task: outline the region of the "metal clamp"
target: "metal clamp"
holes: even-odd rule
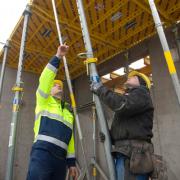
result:
[[[97,58],[93,58],[93,57],[90,56],[94,56],[92,55],[94,54],[83,52],[85,53],[80,53],[76,56],[78,56],[78,58],[82,59],[86,59],[84,62],[84,63],[86,66],[87,71],[87,75],[89,75],[89,71],[88,66],[90,63],[97,63],[98,59],[97,61]],[[91,58],[88,58],[90,57]]]
[[[91,53],[90,53],[82,52],[84,53],[80,53],[76,56],[81,59],[85,59],[88,58],[89,55],[89,57],[94,55]]]
[[[87,71],[87,75],[89,75],[89,70],[88,65],[91,63],[97,63],[98,59],[97,61],[97,58],[87,58],[84,62],[84,63],[86,66]]]
[[[98,59],[97,61],[97,58],[89,58],[85,60],[84,63],[86,65],[92,63],[97,63]]]
[[[22,88],[18,86],[14,86],[12,89],[12,91],[18,92],[16,91],[23,92],[23,88]]]

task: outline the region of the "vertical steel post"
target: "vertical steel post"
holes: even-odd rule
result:
[[[100,127],[100,131],[105,135],[105,140],[104,145],[106,158],[109,172],[109,179],[111,180],[115,180],[115,171],[113,158],[111,154],[111,142],[107,124],[99,97],[96,95],[94,95],[94,99],[96,107],[99,123]],[[83,6],[82,0],[76,0],[77,4],[78,11],[81,25],[84,42],[87,53],[87,57],[89,58],[93,58],[93,52],[91,43],[88,29],[87,25],[86,18]],[[97,72],[96,65],[95,63],[91,63],[87,66],[89,66],[90,76],[90,80],[92,81],[99,82],[100,80],[100,78]]]
[[[24,12],[24,22],[22,36],[20,49],[19,60],[17,75],[16,80],[16,86],[14,90],[15,92],[15,94],[13,102],[12,118],[11,125],[9,140],[8,151],[7,167],[6,172],[5,180],[12,180],[13,178],[13,169],[15,153],[15,149],[17,132],[17,124],[19,120],[18,118],[20,101],[21,93],[22,90],[21,85],[21,78],[24,55],[25,44],[27,35],[27,30],[30,13],[30,8],[28,4]]]
[[[126,78],[128,78],[129,72],[129,52],[127,50],[124,55],[125,57],[125,59],[126,63],[125,61],[125,66]]]
[[[5,69],[7,58],[8,50],[9,46],[9,42],[7,41],[4,47],[4,53],[2,65],[0,79],[0,104],[1,102],[2,93],[3,87],[3,83],[5,71]]]
[[[67,64],[67,61],[65,56],[63,56],[63,62],[64,64],[66,77],[67,81],[70,94],[71,101],[74,115],[75,116],[75,120],[77,127],[77,129],[79,137],[81,147],[83,155],[84,163],[86,170],[86,176],[88,180],[90,180],[89,172],[88,170],[88,166],[86,158],[84,149],[83,144],[83,140],[82,131],[80,126],[79,117],[77,111],[77,110],[74,94],[72,88],[72,86],[69,72]],[[56,1],[52,0],[53,9],[56,23],[58,35],[60,44],[64,44],[63,43],[60,27],[57,13],[55,2]]]
[[[159,16],[156,6],[154,2],[154,0],[148,0],[149,2],[150,7],[152,12],[152,14],[156,27],[161,43],[164,53],[164,54],[169,71],[169,72],[171,76],[175,91],[178,98],[178,101],[180,105],[180,86],[179,81],[176,70],[172,56],[167,42],[163,28],[162,23]]]
[[[93,128],[93,157],[96,162],[96,110],[94,104],[92,107],[92,114]],[[92,171],[93,176],[93,180],[96,180],[97,172],[96,168],[93,163],[93,171],[92,169],[93,173]]]

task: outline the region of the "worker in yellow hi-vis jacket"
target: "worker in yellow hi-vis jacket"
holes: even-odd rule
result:
[[[68,51],[69,47],[65,45],[62,45],[58,47],[57,53],[50,61],[44,69],[40,77],[39,81],[39,85],[36,94],[36,102],[34,130],[35,135],[34,142],[32,148],[27,179],[28,180],[64,180],[66,175],[66,168],[68,165],[69,169],[70,176],[74,177],[74,180],[77,180],[78,175],[78,171],[75,165],[75,150],[74,146],[73,125],[74,118],[72,113],[72,109],[70,105],[62,100],[63,88],[63,83],[59,80],[55,80],[55,77],[60,64],[62,58]]]

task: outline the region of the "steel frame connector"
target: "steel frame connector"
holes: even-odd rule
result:
[[[63,62],[64,64],[66,77],[69,90],[70,94],[71,101],[76,124],[79,137],[81,147],[83,155],[84,163],[86,170],[86,176],[88,180],[90,180],[90,176],[88,170],[88,166],[85,154],[85,151],[83,145],[83,140],[82,131],[80,126],[79,117],[77,111],[77,110],[74,94],[72,88],[72,86],[69,72],[67,64],[67,61],[65,56],[63,56]],[[62,44],[63,44],[63,40],[62,38],[61,31],[58,18],[55,2],[55,0],[52,0],[53,9],[56,23],[59,40],[59,43]]]
[[[114,180],[116,179],[114,163],[113,158],[111,154],[111,142],[108,127],[107,122],[105,118],[103,110],[102,105],[98,96],[96,95],[94,95],[94,100],[96,107],[98,119],[99,120],[100,130],[105,136],[105,140],[104,144],[106,160],[107,160],[107,164],[109,172],[109,178],[110,180]],[[90,37],[86,20],[86,18],[83,6],[82,0],[76,0],[80,21],[83,37],[86,50],[87,58],[94,58],[93,53]],[[92,62],[88,64],[89,70],[90,80],[92,81],[99,82],[100,80],[100,78],[97,72],[96,66],[96,62]]]
[[[12,118],[10,132],[8,150],[8,155],[6,171],[5,180],[13,180],[13,169],[15,153],[15,149],[17,134],[17,125],[19,122],[19,117],[18,119],[19,112],[19,108],[22,89],[21,86],[21,77],[23,66],[23,61],[25,46],[25,44],[27,36],[27,31],[29,19],[30,14],[31,14],[29,5],[28,4],[24,12],[24,20],[22,36],[20,49],[19,60],[18,68],[17,72],[16,83],[16,89],[14,90],[15,92],[13,103]]]
[[[178,101],[180,105],[180,85],[176,70],[172,56],[170,51],[166,37],[164,31],[160,17],[157,10],[156,6],[154,2],[154,0],[148,0],[152,13],[152,14],[156,27],[160,40],[164,53],[164,54],[169,71],[169,72],[171,76],[175,91],[178,98]]]

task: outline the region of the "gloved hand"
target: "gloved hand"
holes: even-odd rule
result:
[[[101,86],[103,86],[101,82],[96,82],[92,81],[90,86],[90,90],[94,93],[96,94],[98,90]]]
[[[99,133],[100,141],[103,142],[105,141],[105,136],[103,132],[101,132]]]

